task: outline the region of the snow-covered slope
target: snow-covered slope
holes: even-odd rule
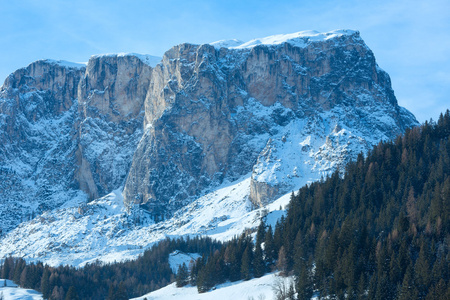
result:
[[[202,256],[197,253],[184,253],[180,251],[174,251],[173,253],[169,254],[169,263],[173,273],[176,274],[179,268],[182,264],[184,264],[188,267],[191,262],[196,260]]]
[[[0,279],[0,299],[9,300],[41,300],[43,299],[42,294],[34,290],[21,288],[16,284],[10,280],[6,280],[6,286],[5,283],[5,279]]]
[[[51,265],[66,264],[80,266],[98,259],[102,261],[111,262],[135,258],[154,243],[168,237],[207,235],[220,240],[227,240],[242,233],[245,228],[256,228],[259,224],[261,216],[266,215],[268,223],[274,225],[277,219],[283,214],[285,210],[279,211],[280,207],[284,208],[289,200],[289,194],[274,202],[266,208],[251,210],[251,204],[248,199],[250,179],[248,175],[244,179],[231,183],[226,183],[213,192],[206,194],[177,212],[173,218],[154,224],[150,215],[144,210],[134,207],[128,212],[123,203],[123,199],[119,190],[85,205],[78,207],[59,209],[47,212],[29,222],[24,222],[5,236],[0,244],[0,253],[20,257],[24,257],[29,261],[43,261]]]
[[[249,299],[262,300],[267,300],[274,299],[274,289],[277,284],[288,286],[293,283],[293,278],[287,277],[288,278],[281,277],[274,273],[259,278],[255,278],[247,281],[239,281],[231,283],[226,283],[218,285],[212,290],[205,293],[199,294],[196,287],[190,286],[189,285],[182,288],[177,288],[175,283],[169,285],[163,288],[137,298],[133,298],[133,300],[141,300],[145,299],[152,300],[174,300],[178,299],[189,300],[211,300],[240,299],[245,300]]]

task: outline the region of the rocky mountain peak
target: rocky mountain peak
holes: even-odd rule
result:
[[[414,117],[398,106],[390,84],[389,76],[377,66],[373,53],[365,44],[356,31],[340,30],[326,33],[308,32],[274,36],[244,43],[223,41],[204,45],[180,44],[166,52],[161,63],[154,70],[152,81],[145,103],[146,131],[137,148],[124,191],[125,202],[145,204],[150,211],[163,217],[197,196],[201,191],[209,189],[224,180],[233,180],[253,170],[250,200],[260,205],[301,184],[316,179],[356,156],[361,151],[366,152],[376,140],[393,138],[407,127],[416,124]],[[313,136],[314,144],[303,145],[306,157],[289,163],[290,170],[280,178],[276,171],[285,167],[283,158],[272,153],[290,151],[294,157],[298,144]],[[353,138],[348,145],[327,144],[326,140],[339,139],[344,132]],[[289,174],[299,172],[305,164],[317,171],[313,174],[303,169],[307,176]],[[272,138],[282,133],[285,141],[295,134],[296,139],[287,144]],[[336,133],[331,130],[337,126],[344,129]],[[274,177],[278,178],[271,183],[265,179]],[[270,137],[277,142],[266,143]],[[346,153],[351,147],[354,153]],[[331,157],[343,155],[341,159]],[[266,156],[271,153],[272,161]],[[306,133],[299,136],[297,131]],[[277,148],[269,151],[266,147]],[[261,176],[269,172],[271,176]]]

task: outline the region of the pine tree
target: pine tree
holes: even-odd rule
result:
[[[44,299],[48,299],[50,297],[51,293],[51,291],[49,281],[50,273],[48,270],[48,268],[45,268],[44,272],[41,278],[41,290]]]
[[[66,295],[65,300],[79,300],[79,298],[76,291],[74,286],[70,286]]]
[[[257,243],[255,247],[255,251],[253,260],[254,274],[255,277],[258,278],[265,274],[266,270],[265,262],[264,261],[263,252],[261,248],[260,244]]]
[[[188,284],[189,282],[189,272],[187,267],[185,263],[184,263],[179,266],[176,276],[176,286],[178,287],[182,287]]]
[[[247,280],[251,279],[252,271],[252,252],[251,248],[252,246],[250,243],[245,249],[243,255],[242,254],[241,269],[241,278],[245,280]]]

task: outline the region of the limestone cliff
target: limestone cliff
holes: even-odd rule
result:
[[[76,97],[78,83],[84,71],[84,66],[74,66],[68,67],[62,62],[43,60],[31,64],[27,67],[16,71],[6,79],[0,93],[0,217],[0,229],[6,230],[44,210],[52,208],[80,195],[74,187],[73,176],[73,167],[76,163],[74,153],[77,146],[76,131],[73,125],[77,117],[77,102]]]
[[[45,210],[66,205],[71,206],[102,196],[123,185],[130,166],[133,153],[142,134],[143,106],[151,76],[152,66],[148,64],[149,57],[133,55],[105,55],[92,57],[86,65],[60,61],[46,60],[38,61],[13,73],[5,80],[0,93],[0,168],[0,229],[7,230],[15,225]]]
[[[77,128],[78,132],[79,142],[76,154],[78,167],[75,177],[81,189],[86,192],[91,200],[102,196],[123,185],[131,163],[132,156],[138,142],[142,135],[143,106],[151,78],[152,67],[135,55],[104,55],[91,57],[87,65],[86,71],[78,86],[78,99],[79,103],[78,110],[80,118]]]
[[[145,104],[145,133],[135,153],[124,191],[125,202],[145,204],[155,214],[164,217],[200,194],[226,180],[234,180],[252,171],[252,178],[250,200],[257,205],[264,205],[283,193],[309,181],[316,180],[355,157],[360,151],[364,152],[380,140],[392,138],[417,122],[412,115],[398,106],[387,74],[378,67],[373,54],[356,31],[338,31],[324,34],[301,35],[278,43],[257,43],[223,48],[223,43],[208,45],[181,44],[166,52],[160,65],[155,68]]]

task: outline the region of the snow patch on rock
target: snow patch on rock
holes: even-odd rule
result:
[[[143,62],[149,66],[153,68],[154,67],[159,63],[161,62],[162,58],[163,57],[149,55],[149,54],[128,53],[108,53],[104,54],[92,55],[91,58],[112,57],[125,57],[134,56],[138,58]]]

